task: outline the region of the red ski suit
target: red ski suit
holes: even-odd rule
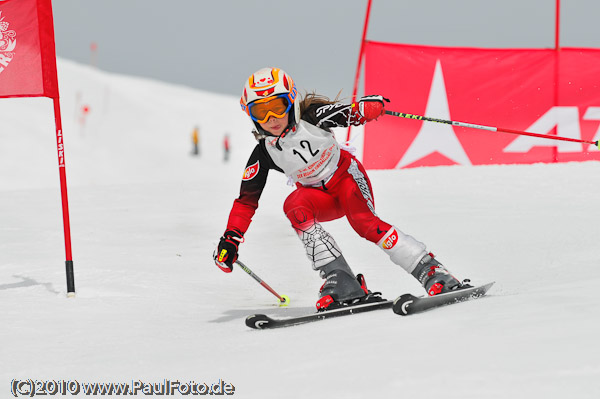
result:
[[[353,229],[362,237],[374,243],[378,242],[392,226],[381,220],[375,213],[374,200],[370,181],[362,164],[352,155],[348,151],[341,150],[338,168],[331,179],[324,185],[317,187],[304,187],[298,184],[298,188],[288,196],[284,204],[284,212],[296,230],[306,230],[314,221],[323,222],[334,220],[346,216]]]
[[[297,189],[289,195],[284,204],[284,212],[296,230],[303,230],[315,222],[331,221],[346,216],[353,229],[361,236],[376,244],[392,226],[377,217],[374,207],[374,200],[370,181],[362,164],[346,150],[340,150],[340,158],[337,164],[337,169],[331,178],[316,187],[307,187],[297,184]],[[270,156],[265,147],[265,139],[261,139],[249,158],[240,189],[240,195],[234,202],[227,225],[227,230],[236,230],[243,234],[247,231],[257,207],[262,192],[266,183],[269,170],[273,169],[283,172]],[[302,115],[302,119],[313,125],[327,130],[333,127],[348,126],[352,122],[351,105],[337,104],[333,106],[309,106]]]

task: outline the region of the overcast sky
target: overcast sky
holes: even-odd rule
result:
[[[102,70],[152,78],[214,92],[239,95],[246,77],[263,66],[279,66],[294,78],[301,90],[315,90],[332,98],[343,88],[342,97],[351,97],[367,3],[367,0],[310,0],[294,1],[278,0],[53,0],[57,55],[85,64],[93,63],[90,47],[92,42],[97,43],[96,65]],[[554,48],[555,0],[373,0],[367,40],[425,45],[506,48]],[[561,45],[571,47],[600,47],[600,0],[561,0]]]

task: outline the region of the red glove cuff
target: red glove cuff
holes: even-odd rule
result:
[[[227,265],[218,261],[219,260],[215,260],[215,265],[220,268],[223,272],[228,273],[230,273],[234,270],[231,268]]]

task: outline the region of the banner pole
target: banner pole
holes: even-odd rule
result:
[[[559,71],[560,63],[560,0],[556,0],[555,19],[555,35],[554,68],[555,66],[554,75],[554,105],[559,107],[559,79],[560,75]],[[556,164],[558,161],[558,147],[553,147],[553,160]],[[557,135],[558,135],[558,130],[556,131]]]
[[[64,146],[59,98],[53,97],[57,144],[57,149],[59,172],[61,193],[63,217],[64,237],[65,243],[66,263],[65,261],[66,270],[67,292],[67,297],[75,297],[75,292],[74,273],[72,256],[71,243],[70,225],[67,188],[65,164]]]
[[[560,0],[556,0],[555,24],[555,50],[559,50],[560,46]]]
[[[370,12],[372,0],[368,0],[367,8],[366,13],[361,42],[359,53],[358,62],[354,83],[352,99],[352,103],[355,102],[357,93],[360,74],[364,50],[364,46],[366,38],[367,30],[370,16]],[[348,127],[346,140],[349,141],[351,132],[351,125]]]

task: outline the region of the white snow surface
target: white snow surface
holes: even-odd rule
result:
[[[210,384],[223,380],[235,386],[234,398],[600,398],[600,317],[599,162],[472,167],[458,166],[370,172],[379,216],[420,240],[460,279],[469,278],[475,283],[497,282],[484,299],[406,317],[380,311],[281,329],[258,331],[245,327],[245,316],[256,313],[284,316],[312,311],[322,279],[311,269],[301,244],[282,211],[283,200],[292,191],[283,175],[272,172],[252,224],[240,249],[240,259],[277,291],[292,298],[289,308],[278,308],[277,299],[239,268],[227,275],[214,266],[212,255],[238,192],[244,166],[255,142],[236,98],[138,78],[109,74],[64,60],[58,60],[76,290],[76,298],[66,298],[64,240],[52,102],[47,98],[0,99],[0,397],[8,399],[13,379],[95,382],[162,382],[166,379]],[[335,238],[355,272],[365,274],[369,287],[392,299],[404,293],[423,294],[422,287],[373,244],[360,238],[343,219],[323,225]],[[200,126],[201,157],[191,156],[193,125]],[[227,132],[231,137],[231,160],[223,162],[222,139]],[[91,107],[84,124],[80,122],[82,105]]]

